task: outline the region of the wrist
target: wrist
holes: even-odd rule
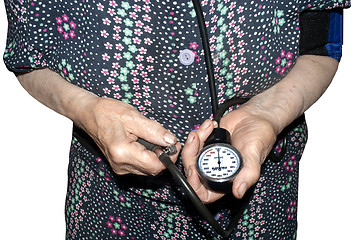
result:
[[[92,93],[84,90],[82,92],[77,95],[76,96],[73,100],[72,108],[70,108],[70,112],[67,113],[67,115],[73,122],[78,127],[87,131],[91,126],[92,125],[91,121],[95,119],[94,117],[95,107],[100,98]]]
[[[283,86],[282,86],[281,82],[271,88],[260,94],[253,97],[249,102],[244,105],[244,108],[253,115],[257,116],[268,121],[272,125],[274,130],[275,130],[276,134],[280,134],[282,130],[297,118],[304,113],[304,98],[302,94],[293,86],[293,90],[289,90]]]

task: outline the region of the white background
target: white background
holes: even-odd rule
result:
[[[71,122],[43,106],[37,102],[23,90],[12,73],[8,72],[1,60],[0,67],[0,164],[0,239],[9,240],[29,239],[44,240],[64,239],[65,233],[64,207],[67,182],[67,170],[69,147],[71,136]],[[301,161],[298,218],[299,223],[298,232],[298,240],[317,239],[323,240],[334,239],[353,239],[352,232],[353,221],[352,184],[352,178],[353,158],[352,154],[353,120],[352,102],[353,88],[353,26],[353,10],[345,10],[344,51],[339,70],[331,86],[324,95],[306,114],[309,127],[309,141]],[[5,44],[7,24],[6,16],[3,4],[0,4],[0,51],[2,56]]]

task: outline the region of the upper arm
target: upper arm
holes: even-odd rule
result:
[[[300,34],[299,51],[300,55],[315,55],[328,56],[335,59],[339,61],[342,55],[343,35],[343,8],[337,8],[335,9],[327,10],[309,11],[305,11],[300,14]]]

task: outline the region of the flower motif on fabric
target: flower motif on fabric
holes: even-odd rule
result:
[[[238,230],[235,235],[244,239],[264,239],[260,236],[265,233],[267,229],[263,227],[265,224],[265,218],[262,212],[262,208],[265,203],[264,199],[266,198],[266,186],[262,184],[265,180],[265,177],[261,177],[258,182],[256,186],[257,189],[255,190],[253,198],[249,203],[249,208],[244,211],[242,219],[240,219],[240,224],[238,224]]]
[[[276,73],[283,75],[285,72],[291,68],[293,64],[291,59],[293,58],[293,53],[289,52],[285,52],[284,50],[281,50],[280,56],[275,60],[277,66],[276,67]]]
[[[196,103],[197,99],[197,85],[198,84],[194,83],[190,86],[192,87],[189,87],[184,90],[186,95],[188,96],[187,99],[191,104],[192,104]]]
[[[88,201],[88,197],[90,193],[90,186],[91,188],[94,173],[93,173],[82,159],[77,158],[70,164],[73,169],[72,176],[70,176],[72,180],[72,184],[69,185],[68,192],[68,196],[66,206],[66,211],[68,232],[68,236],[75,237],[76,233],[76,228],[77,230],[79,225],[84,221],[82,216],[86,214],[86,209],[82,206]]]
[[[284,15],[284,14],[283,10],[275,10],[274,15],[274,19],[273,17],[272,23],[274,27],[274,33],[277,34],[280,32],[280,28],[282,27],[285,22],[284,17],[283,19]]]
[[[152,230],[157,230],[157,234],[153,234],[156,239],[186,239],[187,231],[190,227],[186,224],[192,219],[190,217],[186,217],[180,214],[179,215],[180,209],[176,206],[167,206],[164,204],[159,204],[155,202],[151,203],[156,207],[156,213],[159,217],[151,226]]]
[[[76,37],[75,31],[76,27],[76,24],[72,21],[70,21],[69,17],[65,14],[60,17],[57,17],[56,20],[57,25],[57,30],[67,41],[67,39]]]
[[[127,230],[127,226],[124,224],[123,223],[122,218],[119,217],[109,216],[108,220],[106,223],[106,224],[108,228],[111,232],[113,235],[117,235],[122,237],[125,236],[125,231]]]
[[[6,58],[13,56],[15,52],[13,50],[16,46],[17,45],[15,41],[11,41],[13,42],[8,43],[5,50],[3,57]]]
[[[71,65],[67,63],[68,62],[64,59],[62,59],[62,60],[58,65],[60,72],[61,70],[60,74],[61,76],[70,82],[75,79],[74,78],[74,77],[72,73],[71,74],[72,69]]]
[[[292,220],[296,218],[295,217],[297,209],[297,201],[293,200],[294,201],[290,201],[290,204],[286,211],[287,211],[288,216],[288,220]]]
[[[289,171],[293,172],[297,164],[296,156],[294,155],[293,155],[284,162],[283,165],[286,170]]]

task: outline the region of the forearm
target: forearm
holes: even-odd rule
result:
[[[330,84],[336,72],[338,65],[337,61],[329,57],[321,56],[305,55],[298,58],[296,64],[284,79],[266,91],[252,98],[245,107],[251,112],[256,112],[256,114],[260,114],[264,117],[268,118],[273,125],[277,133],[279,133],[294,120],[305,112],[312,104],[316,102],[325,91]]]
[[[64,80],[60,75],[48,69],[39,69],[41,70],[36,70],[29,73],[18,75],[17,78],[26,91],[41,103],[62,115],[66,116],[70,119],[77,125],[81,127],[85,108],[92,102],[97,100],[97,96]]]

